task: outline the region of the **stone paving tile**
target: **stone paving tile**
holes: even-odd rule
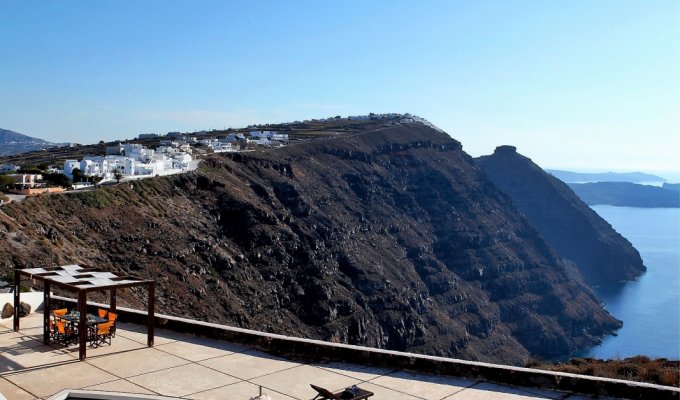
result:
[[[387,398],[397,400],[473,400],[478,399],[519,400],[536,399],[585,400],[591,397],[530,388],[505,386],[454,378],[339,363],[303,365],[234,344],[161,330],[156,331],[156,348],[146,348],[146,326],[121,323],[111,346],[103,346],[97,349],[88,348],[88,359],[84,362],[77,362],[77,345],[66,348],[56,345],[42,346],[42,314],[35,314],[23,320],[21,332],[13,332],[11,319],[0,322],[0,392],[10,400],[19,399],[45,398],[66,388],[101,390],[117,390],[130,393],[158,393],[198,400],[207,399],[248,399],[258,393],[258,384],[273,400],[312,399],[316,394],[309,384],[313,383],[333,391],[338,391],[353,384],[375,393],[375,399]]]
[[[41,327],[43,326],[43,320],[42,313],[38,314],[32,314],[28,317],[20,318],[19,322],[20,330],[28,328]],[[3,321],[3,325],[9,328],[13,329],[13,318],[10,318]]]
[[[334,363],[314,364],[311,365],[321,368],[340,374],[361,380],[362,381],[367,381],[372,380],[380,376],[386,375],[392,372],[395,372],[395,369],[391,369],[375,367],[345,363],[333,362]]]
[[[155,346],[156,349],[167,352],[182,358],[192,361],[199,361],[203,360],[231,354],[235,352],[244,352],[250,348],[227,342],[195,337],[187,340],[177,341],[171,343]]]
[[[444,400],[531,400],[540,400],[561,398],[564,394],[555,392],[544,391],[552,397],[548,397],[537,393],[533,393],[513,387],[484,382],[481,382],[470,388],[467,388],[449,397]]]
[[[423,400],[419,397],[416,397],[387,388],[373,384],[369,382],[365,382],[367,383],[362,383],[357,386],[363,389],[373,392],[374,396],[369,398],[369,400],[374,399],[407,400]]]
[[[198,400],[213,400],[238,399],[247,400],[258,395],[259,395],[259,386],[246,381],[240,381],[240,382],[210,390],[186,396],[187,399]],[[294,398],[285,395],[274,391],[268,388],[263,388],[263,394],[267,394],[272,400],[293,400]]]
[[[557,391],[547,390],[535,388],[527,387],[516,387],[517,389],[533,394],[545,397],[551,399],[563,399],[566,393]]]
[[[206,366],[241,379],[249,380],[249,379],[283,370],[289,368],[300,365],[301,364],[269,355],[259,351],[251,350],[243,353],[237,353],[198,362],[200,364]]]
[[[8,400],[30,400],[37,398],[16,385],[0,376],[0,394],[4,396]]]
[[[86,359],[89,360],[99,357],[117,353],[125,352],[135,350],[139,350],[147,348],[146,344],[141,344],[118,335],[117,337],[112,339],[112,344],[110,345],[106,344],[96,348],[88,346],[86,350]],[[65,352],[76,358],[79,358],[79,347],[74,345],[64,349]]]
[[[125,379],[119,379],[114,381],[108,382],[87,387],[85,389],[89,390],[112,391],[125,393],[144,394],[155,394],[155,393],[142,387],[135,384]]]
[[[307,365],[299,366],[249,380],[250,382],[270,388],[276,391],[298,399],[312,399],[317,393],[309,386],[312,384],[325,388],[333,392],[340,390],[352,385],[360,383],[360,380],[323,369]]]
[[[238,382],[238,379],[218,372],[197,364],[188,364],[128,378],[129,381],[142,387],[165,396],[174,396],[179,397],[216,388],[228,384]]]
[[[143,332],[130,331],[117,328],[115,340],[118,336],[121,336],[139,343],[145,345],[147,344],[147,336],[146,329],[143,330]],[[160,335],[155,332],[154,335],[154,346],[171,343],[177,340],[176,338],[172,337],[165,337]]]
[[[39,346],[43,344],[42,339],[37,340],[33,337],[22,335],[21,333],[12,332],[0,334],[0,351],[6,351],[5,349],[9,347],[22,347],[26,348]]]
[[[34,338],[38,340],[43,340],[44,329],[42,325],[42,323],[40,326],[34,327],[21,327],[19,332],[24,335],[33,337]]]
[[[94,357],[85,361],[102,369],[110,372],[118,377],[128,378],[132,376],[156,371],[189,363],[187,360],[159,351],[153,348],[146,347],[142,349],[112,354],[102,357]]]
[[[146,333],[146,331],[147,327],[144,325],[136,324],[125,322],[116,322],[116,324],[117,328],[128,332]]]
[[[118,378],[108,373],[85,362],[74,361],[64,365],[60,365],[42,368],[4,375],[4,378],[23,388],[27,388],[35,395],[42,398],[50,396],[67,388],[72,389],[81,388],[111,381]]]
[[[475,382],[458,378],[439,376],[435,375],[419,374],[403,371],[399,371],[383,376],[379,377],[371,381],[371,383],[403,393],[430,400],[439,400],[458,392],[468,387],[472,386]]]
[[[16,371],[35,368],[52,366],[58,364],[73,362],[74,358],[65,353],[63,350],[41,344],[35,345],[35,341],[23,341],[13,346],[6,346],[0,347],[0,374],[3,375]]]

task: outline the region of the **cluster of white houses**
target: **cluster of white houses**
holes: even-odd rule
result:
[[[180,173],[187,170],[193,160],[191,154],[191,147],[187,144],[170,141],[165,141],[156,150],[149,149],[140,144],[120,144],[106,148],[106,155],[102,156],[89,155],[80,160],[65,160],[63,174],[72,179],[74,170],[79,169],[82,174],[109,180],[115,179],[117,174],[123,177],[142,177]]]
[[[241,148],[241,144],[246,145],[250,143],[269,146],[280,145],[288,142],[288,134],[283,134],[273,131],[251,131],[248,136],[242,133],[231,133],[223,138],[210,138],[198,139],[194,137],[183,138],[183,140],[161,140],[158,147],[154,150],[139,144],[126,143],[106,148],[106,155],[102,156],[89,155],[80,160],[67,160],[64,164],[63,173],[73,180],[73,172],[77,167],[83,175],[97,177],[103,180],[110,180],[115,179],[117,175],[122,178],[135,177],[139,178],[160,175],[166,175],[184,172],[189,169],[194,160],[192,156],[192,144],[202,146],[216,153],[236,151]]]
[[[273,131],[264,131],[254,130],[249,133],[247,137],[244,133],[231,133],[223,138],[207,138],[196,141],[197,143],[210,149],[216,153],[237,151],[238,147],[234,144],[251,144],[266,146],[274,146],[288,143],[289,138],[288,134],[284,134]]]

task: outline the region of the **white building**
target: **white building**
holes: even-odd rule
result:
[[[12,174],[8,176],[14,180],[15,184],[20,185],[24,187],[34,187],[42,181],[43,177],[41,174]]]
[[[288,134],[286,134],[274,132],[271,136],[270,139],[274,141],[287,142],[288,142]]]
[[[183,150],[191,150],[189,146],[185,144],[181,145],[172,141],[169,146],[161,146],[155,151],[139,144],[120,144],[107,148],[107,156],[85,156],[82,161],[68,160],[64,163],[64,174],[72,178],[74,169],[79,168],[84,175],[99,177],[105,180],[113,180],[119,172],[123,177],[164,175],[181,172],[189,167],[192,160],[191,155]]]

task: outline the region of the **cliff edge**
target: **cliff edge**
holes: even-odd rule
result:
[[[499,146],[492,155],[479,157],[475,161],[495,184],[510,196],[516,207],[528,218],[549,244],[553,248],[563,257],[576,263],[586,280],[592,284],[604,284],[616,281],[634,279],[644,273],[646,269],[638,252],[631,243],[618,233],[603,219],[578,197],[565,183],[545,172],[528,158],[517,153],[514,146]]]
[[[153,178],[80,193],[32,198],[0,208],[0,269],[75,263],[155,278],[158,312],[272,332],[383,348],[523,365],[530,356],[547,357],[563,356],[598,342],[602,336],[620,326],[585,284],[571,278],[565,266],[532,225],[514,207],[508,196],[500,191],[449,136],[425,125],[392,123],[345,135],[269,150],[209,156],[197,171],[178,176]],[[143,293],[121,291],[118,303],[143,304]]]

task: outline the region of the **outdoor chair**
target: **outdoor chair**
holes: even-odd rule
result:
[[[90,341],[90,346],[95,348],[100,346],[103,344],[107,344],[111,345],[112,334],[111,330],[114,324],[113,322],[107,322],[98,324],[91,334]]]
[[[110,312],[108,312],[108,320],[111,324],[112,322],[111,331],[111,336],[114,337],[115,337],[116,327],[116,323],[118,315],[118,314]]]
[[[58,332],[56,324],[55,319],[51,318],[47,321],[49,321],[49,341],[52,342],[56,342],[57,340],[57,334]]]
[[[357,400],[363,400],[374,395],[374,393],[354,386],[348,388],[340,392],[333,393],[326,389],[310,384],[310,386],[318,393],[312,400]]]
[[[68,309],[66,308],[62,308],[64,309],[56,309],[52,311],[52,314],[56,317],[60,317],[65,315],[68,313]]]
[[[99,308],[98,311],[98,316],[103,319],[106,318],[109,311],[108,310]]]
[[[56,342],[67,346],[72,343],[77,343],[78,334],[77,330],[72,327],[61,320],[54,321],[56,327],[55,340]]]

